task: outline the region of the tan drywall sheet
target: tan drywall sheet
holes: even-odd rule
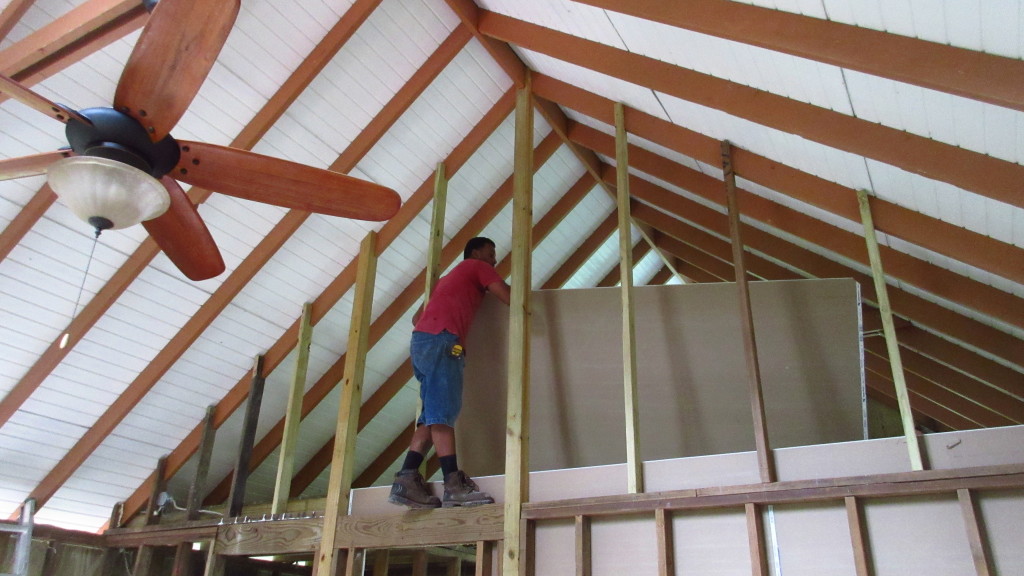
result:
[[[673,515],[675,573],[680,576],[699,575],[717,576],[751,574],[750,556],[747,535],[746,512],[741,508],[724,510],[675,512]]]
[[[1024,547],[1024,489],[1017,490],[981,491],[974,493],[980,508],[979,521],[984,526],[989,543],[992,560],[996,569],[996,575],[1013,575],[1024,574],[1024,556],[1021,552]]]
[[[646,460],[753,450],[754,442],[735,284],[640,287],[635,291],[638,377],[642,458]],[[858,291],[855,281],[842,279],[751,283],[751,296],[772,447],[793,446],[853,440],[863,438]],[[543,470],[618,463],[625,461],[620,290],[613,288],[577,290],[535,291],[532,296],[531,335],[530,470]],[[460,461],[474,474],[500,474],[503,470],[508,308],[486,298],[469,338],[463,413],[458,424]]]
[[[845,504],[842,500],[831,503],[821,503],[764,507],[762,511],[767,542],[766,549],[771,573],[789,576],[820,576],[824,574],[846,575],[854,576],[856,571]]]
[[[974,574],[973,562],[959,504],[955,494],[892,499],[865,499],[864,504],[864,516],[872,555],[876,569],[875,576],[947,575]]]
[[[576,574],[575,557],[576,546],[575,541],[575,523],[573,519],[536,522],[535,530],[535,558],[544,559],[536,564],[535,576],[560,576]]]

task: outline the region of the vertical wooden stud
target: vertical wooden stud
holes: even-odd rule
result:
[[[743,333],[743,339],[748,377],[748,385],[754,428],[759,470],[761,481],[766,483],[775,481],[775,466],[768,435],[753,319],[747,280],[741,231],[740,212],[737,199],[734,170],[732,165],[731,146],[728,141],[722,141],[721,146],[724,178],[726,186],[730,233],[732,241],[732,249]]]
[[[249,473],[249,467],[256,434],[265,381],[264,370],[264,355],[257,355],[254,360],[252,381],[244,415],[242,432],[234,470],[234,476],[231,486],[229,499],[228,516],[232,517],[241,515],[244,504],[245,489]]]
[[[294,454],[301,421],[302,402],[307,376],[312,327],[311,317],[312,313],[312,303],[306,302],[303,307],[300,321],[299,334],[296,351],[296,362],[290,387],[285,416],[285,422],[279,454],[277,473],[271,511],[275,514],[285,512],[289,498],[294,468]]]
[[[445,166],[443,162],[437,164],[435,175],[433,207],[432,208],[431,229],[428,247],[427,262],[425,278],[425,291],[424,306],[428,300],[439,278],[441,272],[440,268],[441,254],[444,242],[444,231],[446,204],[446,198],[448,183],[445,170]]]
[[[913,418],[890,304],[887,293],[887,288],[867,191],[859,188],[857,195],[876,294],[876,298],[881,315],[885,339],[903,428],[912,470],[924,470],[924,463],[921,449],[914,426]]]
[[[144,545],[139,547],[133,565],[132,576],[150,576],[153,569],[153,561],[154,549],[152,546]]]
[[[476,545],[475,570],[475,576],[491,576],[493,571],[493,557],[494,543],[490,541],[478,541]]]
[[[659,576],[674,576],[675,561],[674,560],[674,542],[672,518],[672,511],[661,508],[658,508],[655,512],[655,525],[659,556],[658,555]]]
[[[416,549],[412,555],[412,576],[427,576],[428,572],[429,557],[427,551],[424,549]]]
[[[965,488],[957,491],[969,544],[977,576],[989,576],[995,573],[992,562],[985,529],[974,493],[970,490]]]
[[[362,576],[363,572],[363,560],[365,552],[363,549],[354,548],[350,548],[345,551],[344,558],[344,576]]]
[[[166,489],[166,467],[167,455],[158,458],[158,462],[154,472],[153,480],[151,486],[151,490],[146,509],[145,525],[151,525],[158,524],[160,520],[158,501],[161,495]]]
[[[764,541],[763,521],[759,507],[755,504],[748,502],[745,506],[748,534],[748,540],[751,563],[751,572],[752,576],[769,576],[768,570],[767,557]]]
[[[627,493],[638,493],[644,490],[643,471],[639,437],[639,404],[638,399],[634,313],[632,240],[628,167],[628,139],[625,125],[624,106],[616,102],[614,109],[616,124],[616,159],[620,276],[622,311],[622,353],[624,376],[625,420],[627,475]]]
[[[191,576],[192,554],[192,542],[182,542],[176,546],[174,559],[172,567],[172,576]]]
[[[224,556],[218,554],[217,545],[217,539],[215,538],[206,544],[206,558],[203,576],[224,576],[226,560]]]
[[[214,421],[216,405],[208,405],[206,412],[199,450],[199,458],[193,480],[190,486],[186,508],[186,519],[195,520],[199,518],[201,505],[204,495],[205,485],[209,470],[215,438],[216,431]]]
[[[377,260],[377,233],[371,230],[362,242],[360,253],[344,374],[342,382],[333,455],[331,465],[320,548],[316,572],[317,576],[333,576],[336,569],[336,550],[334,546],[339,516],[347,512],[354,465],[354,450],[362,396],[362,391]]]
[[[523,86],[517,91],[513,188],[513,215],[511,288],[508,371],[505,481],[503,575],[508,576],[522,575],[524,566],[521,556],[521,508],[528,495],[529,391],[529,314],[532,237],[533,116],[531,76],[527,74]]]
[[[846,496],[845,503],[857,576],[873,576],[873,568],[866,528],[863,519],[861,502],[854,496]]]
[[[590,576],[591,572],[591,522],[589,517],[582,515],[575,516],[575,556],[576,576]]]
[[[384,576],[388,574],[390,559],[390,553],[389,549],[379,549],[375,551],[373,574],[375,576]]]

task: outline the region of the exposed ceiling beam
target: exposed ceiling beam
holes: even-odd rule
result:
[[[135,30],[142,27],[148,19],[148,15],[139,0],[89,0],[15,44],[0,52],[0,73],[30,86]]]
[[[876,230],[1019,283],[1024,283],[1024,249],[900,206],[875,196],[871,203]],[[860,223],[860,213],[855,190],[802,171],[741,148],[733,148],[733,162],[737,175],[853,222]],[[626,108],[625,115],[630,133],[705,163],[717,166],[720,161],[720,141],[634,109]],[[610,126],[614,126],[611,100],[547,76],[534,75],[533,90],[539,96],[596,119]]]
[[[619,284],[621,276],[621,265],[617,262],[614,267],[596,284],[596,287],[613,287]],[[633,246],[632,253],[632,261],[634,266],[651,250],[651,245],[642,240]]]
[[[29,8],[34,4],[35,0],[11,0],[0,15],[0,39],[6,38],[7,36]]]
[[[887,246],[880,246],[887,276],[899,279],[957,304],[980,312],[1009,325],[1024,329],[1024,307],[1018,297],[983,283],[921,260]],[[862,236],[844,230],[744,190],[740,190],[738,196],[743,215],[804,239],[866,266],[870,265]],[[719,180],[633,145],[629,146],[630,168],[646,173],[724,207],[723,183]],[[615,144],[613,137],[584,125],[574,124],[570,127],[570,139],[600,153],[612,153]],[[663,198],[669,202],[682,196],[674,194]]]
[[[886,163],[923,176],[941,181],[1014,206],[1024,207],[1024,196],[1021,191],[1024,174],[1023,166],[858,118],[676,66],[660,61],[491,12],[481,11],[478,22],[480,31],[492,38],[500,40],[679,98],[705,106],[838,149]]]
[[[581,3],[668,25],[796,56],[1018,110],[1024,112],[1024,61],[817,18],[726,0],[574,0]]]
[[[56,200],[56,196],[45,183],[34,195],[32,199],[21,209],[16,217],[0,233],[0,262],[2,262],[19,243],[46,211]],[[0,425],[7,419],[0,416]],[[4,411],[0,409],[0,415]]]
[[[591,233],[572,254],[568,257],[542,286],[542,289],[554,289],[561,288],[583,265],[593,254],[612,234],[617,232],[617,213],[613,210]]]
[[[930,419],[943,426],[947,430],[963,430],[977,428],[978,424],[966,418],[927,398],[920,396],[916,391],[908,391],[911,404],[915,413],[915,423],[922,424],[922,417]],[[865,375],[869,396],[879,399],[879,395],[888,401],[884,402],[892,408],[895,403],[895,389],[887,363],[873,362],[865,371]]]

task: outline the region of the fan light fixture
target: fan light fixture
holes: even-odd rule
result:
[[[145,172],[122,162],[95,156],[73,156],[53,162],[48,169],[48,183],[56,194],[79,218],[93,226],[97,232],[108,229],[122,229],[159,216],[166,212],[170,205],[169,194],[160,182]]]

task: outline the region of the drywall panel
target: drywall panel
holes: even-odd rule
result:
[[[642,458],[648,460],[753,450],[754,438],[735,284],[722,284],[640,287],[634,290]],[[851,279],[751,283],[751,296],[771,446],[782,447],[857,440],[863,437],[858,287]],[[542,470],[611,464],[625,461],[620,289],[534,291],[531,303],[530,469]],[[504,436],[508,310],[493,299],[486,299],[468,339],[463,412],[457,426],[460,460],[472,475],[499,474],[504,467]]]

